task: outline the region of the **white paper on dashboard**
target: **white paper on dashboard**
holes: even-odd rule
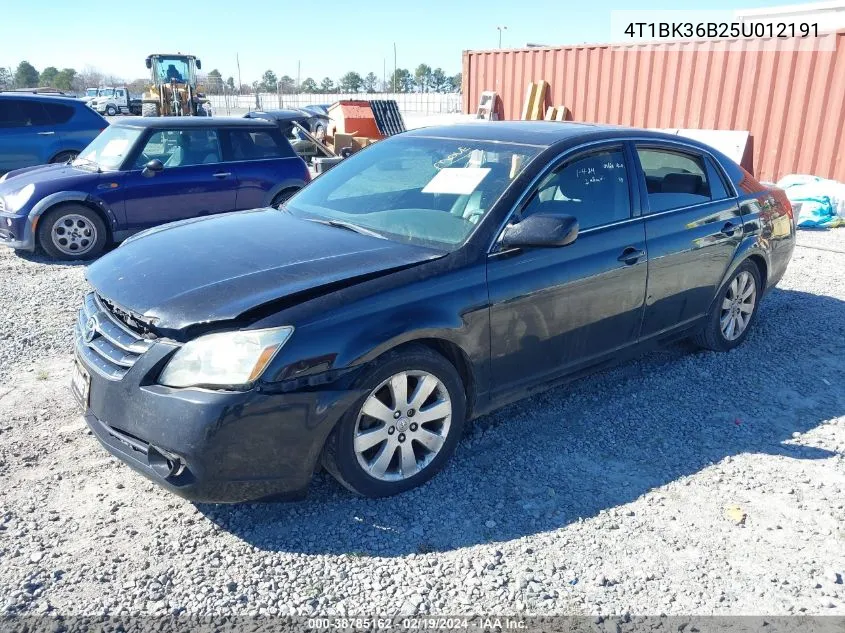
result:
[[[422,190],[423,193],[469,195],[475,190],[490,171],[490,168],[474,168],[465,167],[461,168],[442,168]]]
[[[108,142],[101,152],[101,157],[115,157],[123,155],[129,144],[129,139],[113,139]]]

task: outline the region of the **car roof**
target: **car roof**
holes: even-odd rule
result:
[[[67,95],[45,94],[38,94],[27,92],[19,92],[5,91],[0,93],[0,99],[6,99],[10,98],[19,99],[29,99],[37,101],[46,101],[58,103],[64,103],[76,105],[84,105],[80,99]]]
[[[275,110],[257,111],[252,111],[247,113],[243,118],[259,119],[281,121],[295,121],[310,118],[314,113],[291,109],[273,109]]]
[[[249,119],[238,117],[189,117],[133,117],[112,123],[113,126],[161,129],[184,128],[237,127],[275,127],[271,122],[260,119]]]
[[[657,140],[681,141],[696,146],[701,145],[690,139],[652,130],[611,125],[569,122],[535,121],[478,121],[458,124],[419,128],[403,133],[403,136],[434,137],[515,143],[545,147],[568,141],[572,143],[587,141],[599,141],[605,139],[623,139],[627,137],[647,138]]]

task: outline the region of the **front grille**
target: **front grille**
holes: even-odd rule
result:
[[[108,380],[120,380],[146,351],[153,345],[152,341],[143,338],[140,333],[133,330],[117,317],[109,307],[93,292],[85,297],[83,305],[79,312],[74,331],[77,352],[82,356],[87,365]]]

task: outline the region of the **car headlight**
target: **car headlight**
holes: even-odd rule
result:
[[[160,384],[172,387],[209,386],[223,387],[245,385],[259,378],[275,355],[293,333],[294,328],[290,326],[248,331],[235,331],[205,335],[187,343],[176,352],[165,367],[158,380]]]
[[[28,184],[22,188],[14,191],[4,196],[5,208],[6,211],[14,212],[22,208],[32,196],[35,190],[34,184]]]

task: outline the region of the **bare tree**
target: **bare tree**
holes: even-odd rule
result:
[[[81,80],[83,89],[91,87],[99,87],[102,82],[104,77],[102,72],[98,69],[90,65],[86,65],[78,76]]]

